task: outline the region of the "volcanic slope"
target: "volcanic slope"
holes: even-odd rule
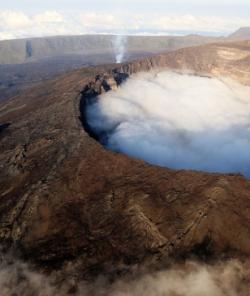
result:
[[[28,90],[0,105],[0,236],[2,245],[17,247],[25,256],[39,265],[54,268],[70,262],[75,266],[80,266],[83,276],[93,272],[99,273],[105,268],[127,266],[136,263],[155,262],[161,258],[173,258],[195,254],[201,258],[228,257],[244,258],[250,256],[250,181],[238,174],[227,175],[190,171],[177,171],[149,165],[144,162],[106,150],[88,134],[84,115],[86,103],[95,100],[96,95],[115,88],[129,76],[134,73],[161,67],[165,69],[191,70],[198,75],[226,75],[246,85],[250,85],[250,41],[208,45],[180,50],[125,64],[80,69],[67,74]]]

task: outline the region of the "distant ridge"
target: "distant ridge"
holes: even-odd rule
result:
[[[43,59],[66,56],[79,55],[83,56],[104,54],[109,55],[114,55],[114,51],[113,47],[114,41],[114,36],[110,35],[81,35],[77,36],[62,36],[22,39],[0,41],[0,64],[19,64],[36,61]],[[171,51],[186,47],[200,45],[218,41],[219,37],[211,37],[196,35],[190,35],[186,36],[127,36],[126,49],[127,55],[139,56],[143,56],[151,54],[156,54],[162,52]]]
[[[59,36],[36,38],[30,38],[0,41],[0,101],[15,95],[23,89],[27,88],[65,72],[85,66],[91,66],[103,64],[115,63],[114,44],[115,35],[80,35],[76,36]],[[246,27],[238,30],[234,33],[227,37],[211,37],[194,34],[190,34],[186,36],[127,36],[126,45],[126,50],[123,61],[129,61],[141,58],[149,57],[155,54],[170,52],[183,48],[227,41],[234,41],[245,39],[250,39],[250,28]]]
[[[114,56],[114,35],[79,35],[77,36],[58,36],[9,40],[0,41],[0,64],[20,64],[52,58],[64,57],[66,59],[70,56],[84,56],[106,54],[104,55]],[[155,54],[172,51],[182,48],[229,40],[245,40],[250,39],[250,27],[242,27],[227,37],[213,37],[191,34],[184,36],[127,36],[126,47],[126,52],[128,56],[138,57],[139,56],[147,56],[151,54]]]
[[[250,39],[250,27],[243,27],[237,30],[237,31],[230,35],[229,34],[229,39],[238,40],[245,40]]]

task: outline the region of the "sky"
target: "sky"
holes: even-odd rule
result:
[[[227,35],[241,27],[250,26],[250,0],[148,0],[109,0],[105,1],[97,0],[10,0],[6,1],[0,0],[0,40],[18,38],[60,35],[97,34],[127,34],[150,35],[180,35],[194,33],[198,33],[208,35]]]

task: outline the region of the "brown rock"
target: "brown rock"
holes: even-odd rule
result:
[[[250,256],[250,182],[240,175],[227,175],[188,171],[176,171],[149,165],[141,161],[106,150],[83,130],[85,100],[94,99],[94,95],[116,88],[127,76],[139,71],[147,71],[154,67],[162,67],[191,70],[198,74],[213,75],[227,75],[245,84],[250,84],[250,41],[245,42],[219,44],[184,49],[171,53],[117,66],[113,65],[102,67],[85,68],[63,75],[52,81],[44,83],[0,105],[0,123],[11,123],[0,135],[0,237],[2,243],[17,244],[29,258],[41,264],[46,263],[50,265],[76,260],[84,271],[111,264],[114,268],[122,263],[129,264],[162,258],[185,256],[195,253],[200,256]]]

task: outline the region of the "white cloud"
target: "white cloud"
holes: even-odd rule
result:
[[[191,14],[178,15],[166,15],[162,13],[143,14],[133,13],[126,11],[113,13],[107,12],[80,11],[63,13],[55,10],[51,11],[50,10],[34,14],[26,14],[21,11],[8,10],[6,11],[0,11],[0,39],[6,39],[58,35],[72,35],[90,33],[106,33],[141,34],[148,31],[151,34],[159,34],[178,33],[182,32],[187,33],[203,32],[219,34],[227,34],[237,29],[242,26],[248,26],[250,23],[250,19],[238,18],[198,17]]]
[[[196,31],[214,32],[229,33],[235,30],[240,27],[245,26],[250,26],[250,19],[246,20],[247,19],[233,18],[228,19],[216,17],[198,17],[191,15],[184,15],[180,17],[179,16],[175,17],[161,17],[152,19],[150,25],[157,30],[182,30],[185,28]]]
[[[124,153],[131,156],[143,159],[157,165],[178,169],[191,169],[222,172],[240,172],[250,177],[250,157],[249,152],[250,138],[249,134],[250,124],[250,104],[249,99],[250,87],[240,85],[230,80],[221,80],[214,78],[199,77],[192,75],[181,75],[176,73],[163,71],[159,72],[140,73],[132,77],[116,91],[106,93],[100,100],[88,107],[87,112],[88,123],[94,132],[101,137],[100,141],[112,150]]]
[[[30,15],[27,15],[22,12],[10,11],[2,11],[0,14],[0,40],[9,39],[31,37],[48,36],[55,35],[80,34],[84,33],[83,26],[77,23],[74,19],[70,19],[62,14],[56,11],[46,11],[42,13]]]
[[[80,13],[79,17],[78,17],[80,21],[84,27],[90,30],[111,30],[115,28],[120,27],[122,26],[122,22],[118,19],[120,18],[114,16],[114,15],[107,13],[102,13],[89,12],[85,13]]]
[[[64,21],[64,16],[59,13],[55,11],[46,11],[46,12],[39,14],[35,15],[33,19],[33,21],[35,24],[38,23],[59,23]]]
[[[21,28],[24,28],[31,25],[31,21],[29,17],[22,12],[10,11],[0,11],[0,25],[1,31],[13,30]]]

